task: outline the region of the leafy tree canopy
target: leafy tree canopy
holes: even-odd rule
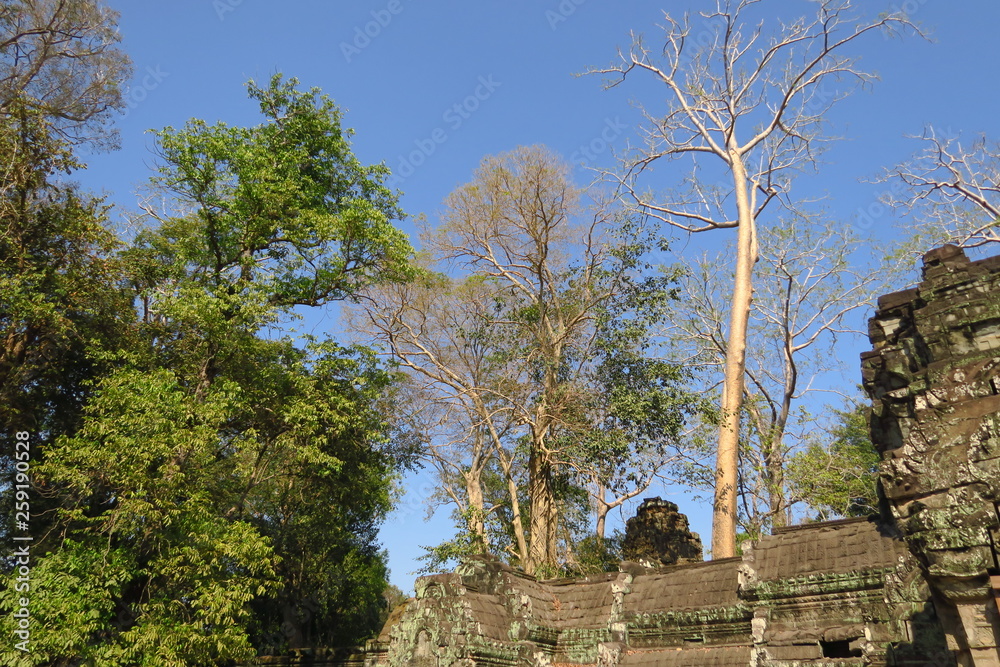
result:
[[[265,308],[287,308],[298,305],[317,306],[350,296],[360,288],[375,281],[408,276],[407,262],[412,250],[405,236],[392,222],[403,217],[395,194],[382,183],[390,171],[383,165],[363,166],[352,153],[348,140],[352,132],[342,128],[339,108],[317,89],[298,91],[296,79],[283,80],[279,73],[265,89],[251,81],[248,85],[250,97],[258,102],[266,123],[246,129],[192,119],[183,129],[166,128],[156,133],[163,163],[153,183],[190,210],[187,215],[162,219],[156,232],[140,235],[134,254],[147,268],[168,266],[185,271],[214,297],[237,294]]]
[[[814,442],[805,450],[793,456],[789,463],[789,481],[808,505],[816,511],[819,520],[841,517],[874,515],[878,512],[877,488],[877,475],[880,458],[871,441],[867,421],[868,407],[860,404],[850,409],[836,412],[836,423],[830,432],[831,440],[828,444]]]
[[[163,164],[154,182],[179,208],[177,215],[161,215],[125,250],[103,224],[101,204],[49,185],[47,161],[64,145],[58,141],[23,173],[40,175],[7,185],[24,194],[20,222],[5,226],[2,240],[4,279],[19,289],[3,302],[2,321],[15,346],[36,329],[61,356],[41,355],[48,365],[28,377],[24,360],[7,353],[4,367],[24,387],[38,386],[62,373],[64,393],[76,397],[63,413],[64,426],[48,429],[35,419],[34,494],[46,524],[32,548],[32,651],[3,653],[3,664],[192,665],[251,659],[257,652],[357,642],[377,629],[385,607],[386,569],[376,530],[392,504],[398,472],[411,458],[386,419],[394,411],[393,377],[367,348],[261,333],[297,306],[322,306],[373,282],[405,278],[411,247],[391,222],[402,217],[393,194],[383,186],[384,166],[363,167],[350,151],[336,106],[317,91],[301,92],[277,75],[266,90],[249,84],[268,121],[251,129],[191,122],[183,129],[158,132]],[[41,393],[19,413],[5,413],[13,425],[26,414],[49,414]],[[0,596],[0,607],[14,608],[16,591],[8,586]],[[10,637],[12,616],[4,613],[3,630]]]

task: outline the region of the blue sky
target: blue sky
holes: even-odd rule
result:
[[[135,207],[134,191],[150,176],[155,159],[148,129],[181,125],[191,117],[243,126],[259,122],[254,104],[246,98],[244,83],[251,78],[265,82],[275,71],[299,78],[304,86],[319,86],[345,110],[344,126],[355,129],[354,148],[362,162],[386,162],[394,172],[404,211],[434,220],[444,196],[468,179],[483,156],[541,142],[575,163],[580,182],[592,179],[587,167],[610,167],[613,147],[633,138],[639,119],[629,99],[648,92],[629,86],[604,91],[600,76],[573,76],[613,62],[617,46],[628,47],[630,31],[642,32],[653,45],[664,9],[674,15],[715,6],[711,1],[498,0],[452,3],[381,0],[349,3],[324,0],[173,0],[168,3],[114,0],[108,3],[121,14],[120,29],[135,66],[127,113],[120,120],[122,150],[86,157],[90,168],[75,177],[125,209]],[[840,104],[830,116],[831,130],[845,138],[830,148],[819,176],[805,178],[802,189],[827,195],[829,214],[882,242],[900,233],[891,215],[876,204],[879,186],[858,182],[910,155],[919,145],[904,135],[919,134],[928,123],[952,133],[998,135],[996,33],[1000,20],[1000,3],[977,0],[862,0],[866,12],[905,10],[934,40],[869,38],[856,44],[862,67],[878,73],[881,79],[870,92],[858,92]],[[428,479],[418,476],[407,480],[409,493],[382,533],[395,584],[410,591],[420,544],[434,544],[450,535],[450,523],[444,513],[425,524],[423,500],[432,490]],[[709,512],[682,495],[673,496],[707,544],[710,534]],[[761,8],[787,18],[814,12],[811,0],[764,0]],[[307,325],[318,333],[338,326],[333,312],[310,318]],[[857,358],[848,356],[843,363],[856,375]],[[672,495],[670,488],[649,494]]]

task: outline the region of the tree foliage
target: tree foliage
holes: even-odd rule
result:
[[[353,326],[379,339],[411,378],[412,412],[426,416],[427,458],[438,470],[443,492],[470,533],[432,550],[431,563],[479,548],[505,554],[529,572],[553,573],[571,559],[573,537],[582,527],[591,502],[598,508],[600,531],[608,510],[644,491],[670,456],[669,443],[691,405],[679,389],[680,368],[648,358],[648,328],[674,294],[671,275],[653,272],[643,259],[651,241],[649,231],[570,182],[565,165],[542,147],[528,147],[485,159],[471,181],[450,194],[440,225],[424,235],[430,265],[457,264],[468,272],[461,278],[430,274],[416,284],[383,286],[369,292]]]
[[[267,88],[249,87],[267,122],[252,129],[191,122],[183,129],[158,132],[162,166],[154,183],[178,211],[137,234],[131,246],[116,253],[114,238],[102,226],[99,204],[60,208],[59,226],[38,227],[37,240],[53,258],[70,249],[91,249],[38,276],[8,254],[11,280],[21,281],[23,300],[5,306],[14,336],[46,326],[70,339],[84,354],[60,367],[80,393],[59,430],[24,424],[24,414],[10,413],[11,422],[40,435],[34,464],[36,495],[45,504],[48,529],[33,547],[32,652],[4,654],[5,664],[189,665],[251,659],[257,651],[352,643],[377,629],[385,605],[386,567],[375,534],[394,496],[394,478],[410,456],[386,422],[393,409],[392,376],[366,347],[342,347],[332,340],[300,341],[273,331],[295,306],[317,306],[348,297],[366,284],[406,276],[410,247],[391,221],[401,216],[393,194],[383,186],[384,168],[363,166],[353,157],[335,105],[317,91],[299,92],[294,82],[275,77]],[[104,297],[78,310],[65,298],[76,279]],[[17,250],[16,226],[6,228],[5,247]],[[13,589],[6,589],[0,604],[14,606]],[[22,362],[9,364],[19,374],[31,369]],[[55,291],[37,292],[47,278]]]
[[[162,165],[154,183],[180,204],[192,208],[190,215],[162,220],[156,237],[144,238],[139,246],[150,257],[165,257],[176,266],[191,265],[214,296],[238,293],[265,308],[286,309],[295,305],[317,306],[345,297],[377,279],[401,277],[411,250],[404,234],[391,223],[402,218],[395,196],[383,183],[389,171],[384,165],[363,166],[349,149],[350,130],[342,130],[340,110],[316,89],[300,92],[295,79],[285,81],[277,74],[265,89],[252,82],[247,87],[267,122],[247,129],[193,120],[182,130],[167,128],[156,133]]]
[[[37,446],[78,428],[82,407],[90,394],[89,382],[108,368],[104,354],[120,345],[129,345],[129,325],[117,316],[129,307],[129,298],[115,282],[121,268],[114,254],[118,241],[105,226],[106,205],[65,180],[65,175],[82,166],[74,153],[73,141],[103,133],[103,106],[88,107],[94,114],[85,113],[63,94],[43,95],[38,86],[60,85],[75,86],[104,67],[99,89],[91,89],[93,96],[114,100],[129,60],[113,48],[118,39],[112,23],[99,28],[92,25],[93,14],[105,11],[90,2],[36,3],[5,2],[0,9],[0,71],[5,77],[0,84],[0,427],[0,473],[5,486],[14,475],[14,432],[31,431]],[[107,49],[99,56],[78,46],[81,36],[96,30],[105,36]],[[43,532],[52,520],[46,499],[35,499],[36,529]],[[60,40],[71,53],[38,46],[38,40]],[[4,515],[13,517],[11,494],[0,494]],[[72,65],[81,78],[72,82],[65,73]],[[3,523],[0,534],[6,538],[12,526]],[[5,553],[12,542],[4,538]]]
[[[814,439],[805,450],[797,453],[790,459],[788,469],[789,482],[809,507],[816,511],[815,517],[821,521],[841,517],[874,515],[878,513],[877,485],[880,456],[871,441],[868,424],[868,407],[858,404],[848,409],[834,412],[836,420],[825,442]]]
[[[46,120],[55,136],[70,144],[86,142],[101,146],[113,146],[116,136],[110,125],[112,112],[123,107],[122,89],[131,72],[131,61],[118,47],[117,15],[100,0],[4,0],[0,5],[0,116],[8,117],[26,114]]]

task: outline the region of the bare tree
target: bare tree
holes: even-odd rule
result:
[[[6,0],[0,4],[0,116],[8,116],[20,108],[27,108],[47,119],[60,137],[72,143],[91,141],[98,143],[113,142],[114,136],[107,127],[112,111],[123,107],[122,86],[131,73],[130,59],[118,48],[117,14],[98,0]]]
[[[909,160],[887,171],[877,181],[894,182],[904,188],[891,188],[882,196],[883,202],[904,214],[912,215],[918,232],[913,244],[922,253],[930,247],[944,243],[952,243],[966,249],[1000,243],[1000,143],[980,136],[964,147],[957,137],[940,137],[933,128],[927,128],[921,138],[925,147]]]
[[[747,355],[742,409],[747,421],[743,425],[738,483],[738,518],[744,530],[755,537],[765,525],[784,526],[790,519],[789,510],[799,499],[791,494],[784,478],[788,453],[808,438],[811,421],[800,409],[807,394],[836,391],[820,377],[839,368],[836,347],[841,338],[861,335],[860,327],[850,320],[871,303],[899,273],[899,266],[881,258],[847,228],[831,223],[787,221],[783,225],[761,230],[760,266],[757,271],[754,306],[748,322]],[[686,357],[685,362],[710,370],[724,367],[727,355],[724,303],[725,279],[717,270],[726,253],[704,259],[690,270],[683,283],[684,296],[673,324],[667,334]],[[709,479],[708,474],[689,475],[694,480]]]
[[[633,76],[648,76],[666,88],[667,110],[640,108],[645,120],[642,144],[622,157],[620,172],[608,173],[635,209],[687,233],[736,228],[737,237],[734,280],[731,294],[718,439],[712,546],[715,558],[735,555],[736,494],[741,405],[743,401],[747,330],[753,292],[753,269],[759,255],[758,219],[775,200],[794,209],[790,188],[795,173],[813,165],[825,139],[820,128],[829,109],[858,85],[870,83],[875,77],[859,68],[851,57],[841,55],[854,41],[870,32],[889,32],[912,25],[902,16],[886,15],[870,21],[859,19],[850,0],[820,0],[815,18],[777,24],[774,30],[766,32],[764,19],[747,31],[746,27],[760,0],[718,0],[715,11],[702,14],[705,30],[696,35],[688,18],[677,20],[665,14],[662,48],[650,49],[638,35],[627,52],[619,51],[620,63],[591,72],[612,75],[609,86],[616,86]],[[672,163],[683,158],[690,160],[690,174],[678,190],[659,196],[648,193],[648,181],[660,160]]]
[[[438,472],[440,491],[466,519],[470,534],[482,549],[490,547],[484,519],[496,508],[486,506],[482,475],[493,460],[506,476],[513,525],[509,528],[515,539],[514,556],[523,563],[528,557],[513,462],[514,454],[510,436],[515,414],[510,402],[524,397],[508,393],[520,380],[517,370],[496,354],[498,347],[509,346],[511,331],[494,310],[497,286],[485,281],[456,281],[440,275],[427,275],[421,280],[409,283],[387,283],[369,288],[361,307],[350,312],[349,325],[383,343],[409,377],[406,400],[412,416],[423,421],[415,430],[426,435],[425,457]]]
[[[566,166],[545,150],[533,146],[484,160],[473,181],[450,194],[440,230],[428,242],[442,259],[457,262],[501,284],[516,315],[507,322],[519,331],[511,340],[521,342],[522,380],[516,387],[521,399],[510,404],[525,427],[528,446],[528,495],[531,505],[526,571],[554,568],[557,564],[558,510],[554,479],[562,442],[558,435],[568,420],[574,419],[579,397],[571,380],[587,357],[583,352],[592,341],[596,308],[614,294],[614,283],[602,284],[597,278],[607,253],[600,236],[601,227],[610,222],[610,213],[601,206],[584,218],[581,203],[582,193],[570,183]],[[573,261],[579,262],[580,268],[574,278],[568,273]]]
[[[584,466],[578,471],[585,483],[595,509],[596,519],[594,534],[599,538],[605,538],[608,517],[611,512],[644,493],[657,481],[671,482],[676,480],[668,474],[669,466],[679,458],[676,452],[650,451],[648,450],[629,460],[630,471],[625,477],[609,475],[607,471],[598,466]]]
[[[388,285],[371,289],[352,326],[375,336],[444,411],[442,438],[427,451],[463,495],[443,493],[469,517],[484,516],[495,508],[485,505],[479,477],[492,465],[506,485],[514,542],[510,552],[528,572],[554,573],[568,550],[567,503],[557,484],[579,485],[593,480],[592,493],[601,492],[601,525],[608,509],[639,493],[663,461],[661,444],[678,422],[683,397],[671,392],[677,371],[660,362],[645,362],[640,351],[643,332],[637,307],[652,311],[669,293],[661,276],[642,277],[647,267],[636,259],[643,247],[638,226],[620,217],[619,211],[571,184],[567,166],[542,147],[531,147],[484,159],[473,180],[449,195],[439,228],[424,235],[424,245],[433,261],[469,271],[464,279],[437,278],[426,284]],[[522,508],[519,481],[526,478],[526,508]],[[484,525],[469,523],[469,530],[482,533]],[[617,395],[602,389],[618,386]]]

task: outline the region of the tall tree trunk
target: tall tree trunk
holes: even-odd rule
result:
[[[737,262],[726,354],[716,466],[716,485],[713,510],[712,558],[728,558],[736,555],[737,481],[740,416],[744,384],[746,340],[752,295],[752,271],[757,258],[753,212],[746,171],[739,154],[732,148],[730,154],[739,219],[737,244]]]
[[[518,490],[517,485],[511,474],[509,469],[505,469],[505,474],[507,478],[508,495],[511,503],[511,519],[513,531],[517,547],[518,558],[527,572],[530,557],[527,543],[525,536],[522,514],[518,497]]]
[[[551,343],[555,336],[552,323],[547,317],[545,300],[540,296],[536,302],[540,311],[538,332],[536,336],[546,364],[542,398],[535,408],[534,422],[531,426],[531,438],[529,460],[529,493],[531,508],[529,539],[530,567],[529,573],[533,574],[541,568],[551,572],[557,564],[556,553],[558,514],[553,483],[553,472],[551,459],[546,447],[546,440],[550,436],[553,420],[550,412],[559,384],[557,373],[562,358],[560,345]],[[545,285],[545,276],[539,275],[539,283]]]
[[[602,485],[595,496],[596,504],[596,522],[595,533],[598,538],[603,541],[605,537],[606,529],[606,519],[611,507],[604,499],[606,490]]]
[[[559,562],[558,542],[559,528],[560,523],[559,519],[560,507],[553,491],[549,506],[547,535],[546,564],[549,569],[555,568]]]
[[[551,535],[554,528],[551,524],[554,502],[551,466],[541,449],[533,443],[529,457],[529,495],[531,506],[531,512],[529,524],[529,557],[525,567],[526,572],[533,575],[539,568],[555,566],[554,559],[551,553]]]
[[[518,559],[526,570],[530,559],[529,554],[528,543],[525,537],[524,523],[518,494],[519,490],[513,472],[513,462],[503,448],[500,436],[491,420],[487,420],[486,425],[498,464],[503,472],[507,487],[507,491],[511,506],[511,528],[515,539]],[[481,414],[486,414],[485,407],[481,400],[477,400],[477,406],[482,410]]]
[[[791,319],[788,311],[790,304],[787,296],[784,305],[784,340],[783,347],[784,381],[780,408],[775,418],[770,451],[766,460],[769,489],[769,502],[773,527],[782,527],[788,524],[787,511],[788,507],[785,495],[784,478],[785,453],[783,449],[783,438],[797,386],[798,371],[794,356],[792,333],[789,328]],[[791,294],[791,279],[785,293]]]
[[[765,472],[767,483],[768,499],[772,528],[787,526],[786,501],[784,490],[784,457],[782,449],[782,438],[780,433],[774,433],[770,439],[769,448],[764,457],[765,461]]]
[[[475,537],[484,553],[489,550],[485,527],[484,497],[481,480],[482,469],[473,467],[466,475],[466,490],[469,506],[467,519],[467,525],[470,532]]]

